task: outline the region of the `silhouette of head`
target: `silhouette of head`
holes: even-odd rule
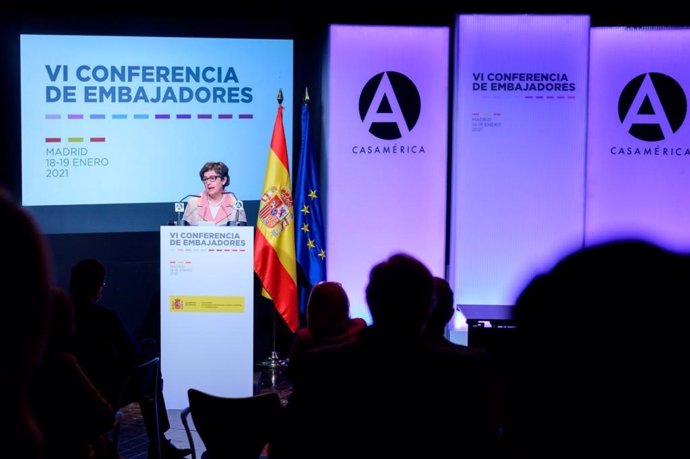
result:
[[[325,281],[317,284],[313,287],[310,293],[307,305],[307,322],[309,328],[315,336],[335,336],[343,333],[347,331],[350,322],[349,311],[349,299],[346,292],[339,283],[333,282]]]
[[[366,298],[375,328],[398,335],[418,336],[421,332],[425,322],[432,302],[433,292],[433,277],[427,267],[417,259],[407,254],[399,253],[393,255],[386,260],[374,266],[370,272],[369,283],[366,289]]]
[[[538,276],[525,288],[518,298],[514,312],[520,330],[530,334],[526,338],[558,329],[554,338],[559,338],[564,328],[581,330],[583,323],[587,324],[588,334],[599,333],[595,338],[604,339],[611,336],[611,331],[620,332],[622,327],[648,327],[651,304],[664,309],[689,295],[683,279],[687,279],[687,258],[645,241],[637,240],[619,240],[584,248],[565,257],[549,272]],[[596,317],[596,321],[587,320],[590,315]],[[548,324],[558,324],[558,327],[544,326]],[[613,330],[607,328],[616,325]]]
[[[90,301],[94,302],[99,300],[105,280],[106,271],[104,265],[99,261],[95,259],[83,259],[74,265],[71,271],[69,286],[70,293],[75,302],[81,302]]]
[[[432,307],[425,327],[425,334],[435,337],[441,337],[445,335],[445,328],[453,316],[454,312],[454,293],[450,285],[445,279],[438,277],[434,277],[434,291]]]
[[[676,405],[679,398],[686,397],[688,378],[681,362],[687,357],[686,321],[681,319],[690,303],[690,290],[686,284],[690,278],[689,258],[644,241],[624,240],[588,247],[567,256],[548,272],[533,279],[518,297],[514,311],[517,327],[517,356],[516,393],[520,394],[518,417],[527,454],[533,455],[559,444],[575,445],[579,453],[591,452],[594,445],[600,451],[625,456],[637,449],[655,449],[672,443],[674,425],[668,408]],[[624,455],[622,446],[630,447]]]

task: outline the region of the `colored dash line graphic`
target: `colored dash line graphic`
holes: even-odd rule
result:
[[[84,115],[82,114],[68,114],[68,119],[83,119],[84,117]]]
[[[69,137],[65,140],[70,143],[82,143],[85,141],[84,137]],[[106,137],[89,137],[89,142],[94,143],[102,143],[106,142]],[[45,140],[46,143],[58,143],[62,142],[62,137],[46,137]]]
[[[233,117],[233,115],[231,114],[218,114],[218,119],[232,119]]]
[[[59,119],[57,120],[61,119],[61,115],[59,114],[46,114],[45,117],[45,119],[49,119],[54,120]]]
[[[253,119],[253,114],[239,114],[239,119]]]

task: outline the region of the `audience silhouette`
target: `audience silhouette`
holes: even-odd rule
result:
[[[448,281],[440,277],[434,277],[434,290],[432,306],[422,334],[431,345],[449,348],[460,354],[468,354],[467,359],[474,359],[478,362],[477,373],[487,384],[487,409],[490,414],[493,425],[492,429],[496,432],[500,447],[503,447],[503,436],[509,420],[509,408],[503,376],[490,352],[486,349],[479,347],[470,347],[450,341],[446,335],[447,327],[454,316],[455,308],[454,292]]]
[[[52,326],[49,334],[45,361],[38,371],[32,387],[32,404],[44,436],[46,459],[72,458],[77,459],[101,459],[118,457],[114,446],[109,440],[107,433],[114,427],[115,413],[113,407],[101,394],[81,368],[71,350],[74,328],[74,308],[67,292],[55,285],[52,292],[53,305]]]
[[[672,456],[685,449],[682,409],[687,405],[689,378],[682,364],[688,353],[685,319],[690,297],[690,256],[641,240],[619,240],[587,247],[567,255],[550,270],[533,278],[515,301],[514,318],[517,325],[514,369],[506,382],[514,410],[508,444],[502,445],[496,408],[500,403],[492,361],[486,353],[450,342],[444,332],[453,314],[453,291],[445,279],[434,277],[424,264],[406,253],[397,253],[372,267],[365,295],[373,325],[349,317],[349,297],[338,283],[324,281],[313,288],[307,308],[308,326],[297,333],[291,354],[289,373],[294,385],[280,433],[268,452],[272,458],[309,458],[454,457],[550,457],[561,454],[580,456],[593,454]],[[2,429],[6,456],[33,459],[97,456],[96,447],[114,421],[114,410],[131,401],[123,390],[135,367],[147,357],[115,312],[99,304],[107,273],[101,261],[86,258],[73,266],[70,277],[70,298],[60,288],[51,288],[50,256],[44,239],[33,219],[5,192],[0,190],[1,237],[22,251],[0,282],[7,305],[5,322],[11,324],[2,336],[4,346],[2,400],[8,425]],[[150,428],[151,407],[142,406],[148,433],[164,440],[163,458],[182,458],[191,452],[177,449],[163,436],[169,425],[161,393],[162,428],[157,433]]]
[[[50,256],[46,242],[34,220],[15,200],[11,194],[0,188],[0,239],[20,255],[12,257],[12,264],[0,277],[0,288],[3,292],[3,302],[7,305],[3,313],[3,320],[6,326],[0,338],[2,347],[5,351],[2,365],[2,393],[0,403],[4,410],[2,434],[3,454],[8,457],[37,458],[43,456],[42,435],[30,406],[30,387],[35,372],[41,363],[45,350],[45,337],[51,313],[50,287],[52,274]]]
[[[449,323],[453,317],[455,309],[454,300],[454,293],[450,285],[445,279],[438,277],[434,277],[434,289],[432,306],[423,331],[424,337],[432,343],[450,345],[455,345],[446,336],[446,330]]]
[[[144,341],[138,343],[123,323],[116,312],[99,304],[103,289],[106,284],[106,268],[98,259],[83,259],[72,267],[70,278],[70,291],[75,307],[76,317],[75,354],[83,369],[111,404],[118,409],[132,402],[139,402],[145,423],[150,444],[149,457],[156,457],[155,446],[160,439],[162,458],[180,458],[191,454],[191,449],[177,449],[164,435],[170,426],[161,388],[157,401],[158,424],[154,403],[138,399],[138,382],[128,384],[138,365],[152,358],[151,351],[157,349],[157,345]],[[162,388],[162,382],[158,386]]]
[[[51,313],[50,287],[52,279],[50,256],[46,242],[34,220],[25,210],[21,208],[7,191],[0,189],[0,239],[18,255],[11,257],[12,264],[4,269],[0,281],[4,304],[3,319],[5,330],[0,335],[0,344],[5,353],[2,360],[2,391],[0,403],[4,410],[2,433],[3,456],[32,459],[42,456],[42,436],[30,407],[29,390],[34,373],[43,360],[45,337]]]
[[[689,378],[682,362],[687,358],[688,344],[685,320],[690,299],[690,258],[642,240],[619,240],[588,247],[568,255],[549,271],[534,278],[518,297],[514,312],[517,328],[517,371],[512,380],[516,403],[516,435],[512,449],[515,457],[543,457],[564,454],[581,457],[585,455],[671,457],[686,449],[682,408],[687,407]]]
[[[294,374],[295,368],[299,368],[299,359],[303,353],[316,350],[320,348],[354,342],[358,339],[359,335],[366,327],[366,322],[361,318],[350,318],[350,303],[346,292],[338,282],[325,281],[317,283],[312,289],[307,302],[307,326],[297,330],[289,356],[287,372],[288,379],[300,377]]]
[[[430,343],[424,335],[424,328],[440,291],[435,288],[434,278],[423,263],[409,255],[400,252],[371,268],[366,298],[374,323],[362,341],[363,355],[367,361],[362,379],[369,411],[373,416],[367,415],[367,423],[376,435],[373,439],[378,448],[377,457],[384,455],[401,456],[411,453],[427,457],[493,457],[498,451],[499,429],[494,410],[496,405],[495,378],[488,355],[454,345]],[[398,384],[391,384],[391,377],[398,372],[404,374]],[[447,296],[444,306],[452,308],[452,296]],[[392,428],[384,433],[381,426],[387,425]],[[451,422],[441,422],[440,415]]]
[[[373,321],[354,342],[321,348],[304,353],[300,358],[299,377],[293,382],[293,393],[287,406],[287,431],[291,435],[283,440],[289,447],[276,450],[281,457],[379,458],[384,457],[493,457],[496,453],[498,434],[491,409],[491,381],[487,380],[486,365],[480,354],[458,351],[452,347],[431,344],[422,335],[433,299],[434,286],[433,277],[425,265],[410,255],[399,253],[374,266],[370,272],[366,298]]]

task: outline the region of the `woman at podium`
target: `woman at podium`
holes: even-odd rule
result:
[[[208,162],[203,165],[199,173],[204,189],[200,196],[193,196],[187,204],[183,217],[185,224],[192,225],[209,225],[222,226],[247,225],[247,220],[242,201],[237,198],[234,193],[225,191],[230,182],[228,166],[222,162]]]

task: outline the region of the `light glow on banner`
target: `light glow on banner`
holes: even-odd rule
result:
[[[688,118],[688,96],[690,92],[690,30],[663,28],[600,28],[591,29],[589,134],[588,139],[586,222],[586,245],[618,238],[642,238],[674,250],[690,251],[690,122]]]
[[[512,305],[525,284],[537,273],[548,268],[564,254],[582,245],[587,95],[587,67],[590,17],[582,15],[562,16],[536,15],[459,15],[457,19],[454,121],[453,180],[451,199],[450,256],[450,280],[458,304],[489,305]],[[456,314],[455,327],[460,329],[466,326],[462,314]]]
[[[445,27],[397,27],[336,25],[330,27],[329,42],[327,146],[328,182],[326,213],[328,250],[327,267],[329,280],[341,282],[350,297],[352,315],[371,321],[364,295],[370,269],[394,252],[404,251],[422,260],[435,275],[444,276],[446,215],[448,110],[448,75],[449,29]]]

